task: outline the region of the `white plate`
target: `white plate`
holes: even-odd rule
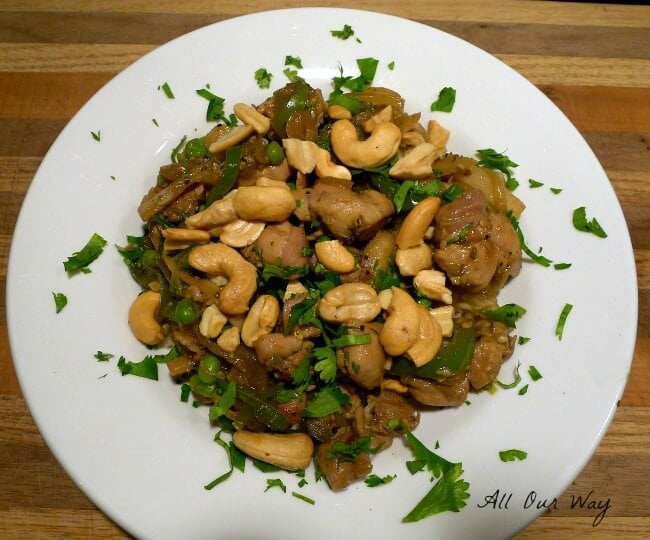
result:
[[[11,346],[19,379],[37,425],[61,464],[95,503],[129,532],[141,538],[287,539],[307,535],[313,538],[480,538],[508,537],[542,512],[526,497],[534,491],[537,501],[558,497],[590,458],[611,419],[628,374],[636,328],[636,282],[631,245],[621,210],[604,172],[579,133],[545,96],[517,73],[478,48],[430,27],[383,15],[341,9],[302,9],[262,13],[221,22],[191,33],[157,49],[121,73],[90,100],[61,133],[44,160],[30,188],[16,226],[9,267],[7,300]],[[441,455],[463,463],[472,496],[462,513],[445,513],[408,526],[399,522],[430,487],[424,473],[411,477],[404,466],[411,453],[398,441],[374,461],[376,474],[398,474],[393,484],[369,490],[362,482],[339,494],[313,482],[298,490],[317,501],[313,507],[277,489],[264,493],[266,477],[252,467],[208,493],[202,486],[227,468],[224,453],[213,441],[206,411],[179,402],[179,390],[163,373],[158,383],[130,376],[121,377],[114,361],[99,364],[92,356],[99,349],[138,360],[147,352],[131,335],[126,323],[126,312],[138,289],[112,246],[140,231],[136,207],[183,134],[206,133],[205,101],[193,92],[207,84],[231,106],[237,101],[260,102],[270,91],[257,89],[252,73],[262,65],[274,74],[271,90],[284,85],[283,62],[288,53],[303,58],[302,77],[326,90],[340,63],[347,74],[356,73],[355,59],[372,56],[381,60],[375,83],[401,91],[409,110],[437,118],[451,129],[450,150],[471,155],[479,148],[494,147],[522,165],[515,171],[522,184],[517,193],[529,205],[521,222],[530,246],[542,246],[547,257],[574,264],[563,272],[527,263],[519,277],[503,291],[501,302],[514,301],[529,309],[517,330],[533,340],[519,348],[500,376],[507,381],[516,362],[520,362],[529,393],[520,397],[515,390],[471,396],[472,406],[424,414],[416,435],[430,447],[439,439]],[[110,241],[105,253],[92,265],[92,274],[67,277],[61,262],[85,243],[94,231]],[[604,240],[575,230],[571,224],[571,210],[584,205],[610,235]],[[457,88],[457,102],[452,114],[426,112],[443,86]],[[565,302],[574,304],[562,342],[553,335],[558,316]],[[494,491],[513,494],[507,509],[479,508]],[[502,463],[497,451],[512,448],[528,451],[526,461]],[[361,41],[334,39],[329,32],[350,23]],[[51,292],[67,293],[69,305],[56,316]],[[525,372],[534,363],[544,378],[533,384]],[[167,80],[177,98],[169,101],[157,87]],[[295,476],[279,473],[290,491],[297,489]],[[526,187],[529,176],[546,183],[535,191]],[[564,188],[560,195],[550,193],[548,186]],[[91,131],[101,131],[101,142],[92,139]]]

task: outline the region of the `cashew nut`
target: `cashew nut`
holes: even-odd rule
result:
[[[242,431],[238,431],[233,434],[233,443],[239,450],[252,457],[286,470],[298,470],[308,467],[313,456],[314,448],[311,437],[304,433],[277,434]]]
[[[203,311],[200,323],[199,324],[199,332],[205,337],[212,339],[218,337],[227,321],[228,320],[215,304],[211,304]]]
[[[233,326],[223,331],[217,340],[217,345],[227,352],[233,352],[239,347],[240,343],[240,330],[237,326]]]
[[[410,130],[402,134],[402,139],[400,145],[401,148],[410,147],[416,147],[421,144],[427,142],[424,135],[418,131],[414,130]]]
[[[316,165],[316,153],[317,145],[311,141],[307,141],[295,138],[287,138],[282,140],[282,144],[284,148],[287,160],[290,166],[304,174],[312,173]]]
[[[390,300],[387,310],[389,314],[380,333],[380,341],[386,352],[390,355],[395,356],[403,354],[411,347],[415,344],[419,334],[420,322],[420,313],[418,305],[412,297],[405,291],[397,287],[392,287],[390,290],[392,294]]]
[[[404,220],[396,237],[396,244],[400,249],[404,249],[416,246],[423,241],[425,234],[441,204],[440,198],[436,197],[430,197],[421,201],[409,212]]]
[[[185,225],[191,229],[201,229],[208,230],[233,221],[238,218],[233,205],[233,198],[238,190],[233,190],[221,199],[217,200],[202,211],[195,214],[185,219]]]
[[[193,244],[209,242],[210,238],[210,233],[203,230],[199,230],[179,228],[166,228],[168,229],[163,229],[162,234],[165,239],[163,247],[165,251],[171,251],[184,249]]]
[[[413,345],[406,351],[406,356],[418,367],[422,366],[431,361],[435,357],[441,346],[442,342],[442,333],[441,328],[436,319],[422,306],[418,304],[418,309],[420,317],[420,321],[417,339]]]
[[[161,325],[156,321],[156,314],[160,306],[160,296],[159,292],[147,291],[141,294],[135,299],[130,308],[128,314],[128,323],[134,336],[140,341],[147,345],[155,345],[160,343],[164,338]]]
[[[233,110],[234,114],[241,120],[243,124],[252,126],[257,134],[263,136],[269,131],[271,123],[270,124],[270,119],[258,112],[256,109],[249,105],[244,103],[238,103],[234,105]]]
[[[244,124],[244,125],[232,127],[225,134],[220,137],[209,146],[209,151],[214,154],[221,152],[242,142],[255,133],[255,129],[250,125]]]
[[[427,178],[432,175],[432,164],[436,155],[436,149],[431,143],[422,142],[396,162],[389,171],[389,176],[401,179],[410,179]]]
[[[330,118],[335,120],[344,119],[349,119],[352,117],[352,113],[346,108],[340,105],[330,105],[327,110],[327,113]]]
[[[283,301],[286,302],[297,296],[306,295],[308,294],[308,290],[300,281],[294,280],[296,281],[289,281],[286,288],[285,292],[283,296]]]
[[[389,390],[401,394],[408,393],[408,388],[395,379],[387,379],[382,380],[380,387],[383,390]]]
[[[445,283],[446,277],[444,273],[433,269],[419,271],[415,277],[413,283],[416,289],[422,294],[428,298],[441,301],[447,304],[452,304],[452,293],[449,289],[445,287]]]
[[[427,127],[427,133],[430,143],[438,150],[444,149],[448,141],[450,133],[445,127],[435,120],[429,120]]]
[[[380,313],[381,309],[377,294],[371,285],[359,282],[341,284],[327,292],[319,302],[318,309],[321,317],[329,322],[342,323],[353,320],[364,322],[368,322],[372,320]]]
[[[332,125],[331,136],[331,142],[333,150],[337,157],[346,165],[357,168],[366,168],[379,166],[394,156],[398,149],[401,138],[401,130],[391,122],[382,123],[376,127],[367,139],[360,141],[355,127],[349,119],[338,120]]]
[[[315,252],[319,261],[329,270],[340,273],[348,273],[355,269],[355,257],[343,245],[339,240],[330,240],[315,243]]]
[[[316,175],[320,178],[326,177],[337,178],[345,180],[351,180],[352,178],[351,172],[344,166],[335,164],[332,160],[331,154],[326,150],[317,146],[315,152],[316,158],[316,162],[315,167]]]
[[[443,337],[451,337],[453,334],[454,325],[453,321],[454,307],[449,305],[428,310],[429,312],[437,321],[441,328]]]
[[[270,178],[262,176],[256,179],[255,185],[259,187],[279,187],[287,190],[288,191],[292,191],[288,184],[284,181]]]
[[[270,295],[260,295],[250,309],[241,329],[241,339],[247,346],[252,347],[255,341],[262,336],[270,333],[273,329],[279,317],[280,311],[279,303],[277,299]]]
[[[248,303],[255,292],[257,287],[257,272],[255,267],[247,261],[234,249],[222,243],[209,243],[197,247],[191,250],[188,256],[188,262],[191,267],[199,271],[215,275],[224,275],[230,279],[220,292],[219,299],[219,307],[225,314],[234,315],[244,313],[248,310]]]
[[[395,262],[401,275],[404,276],[414,276],[424,269],[431,268],[433,263],[431,247],[423,242],[416,246],[405,249],[396,249]]]
[[[241,219],[252,221],[279,222],[287,219],[294,210],[296,205],[295,200],[291,192],[282,187],[270,187],[249,186],[239,188],[233,199],[233,203],[235,210]]]
[[[393,111],[392,106],[388,105],[376,114],[364,122],[363,128],[366,133],[372,133],[376,127],[377,127],[381,124],[389,122],[392,120],[392,115]]]
[[[241,248],[253,244],[259,237],[262,233],[266,225],[264,222],[255,222],[238,219],[223,226],[220,233],[219,237],[222,242],[227,245],[236,248]]]

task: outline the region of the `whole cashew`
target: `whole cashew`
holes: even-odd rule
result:
[[[210,238],[210,233],[204,230],[196,229],[174,228],[167,228],[162,231],[163,237],[165,238],[164,245],[164,251],[171,251],[184,249],[193,244],[209,242]]]
[[[228,315],[235,315],[245,313],[248,309],[248,303],[255,292],[257,287],[257,272],[255,267],[247,261],[234,249],[222,243],[210,243],[193,248],[188,255],[188,262],[192,268],[212,275],[225,275],[229,280],[221,291],[219,298],[219,308]]]
[[[238,217],[233,205],[233,198],[237,190],[233,190],[221,199],[217,200],[202,211],[195,214],[185,219],[185,225],[191,229],[200,229],[209,230],[218,226],[232,222]]]
[[[344,119],[349,119],[352,117],[352,113],[344,107],[340,105],[330,105],[327,110],[327,113],[330,118],[335,120]]]
[[[252,347],[255,341],[264,335],[271,333],[279,317],[280,311],[279,301],[274,297],[268,294],[259,296],[255,302],[251,307],[241,329],[241,339],[247,346]]]
[[[379,166],[387,161],[395,155],[398,149],[401,138],[401,131],[393,122],[380,123],[366,140],[360,141],[355,127],[349,119],[338,120],[332,125],[331,142],[334,153],[346,165],[357,168],[367,168]]]
[[[431,177],[432,173],[432,164],[436,155],[436,148],[431,144],[426,142],[422,142],[396,162],[389,171],[389,176],[401,179],[414,179]]]
[[[290,191],[283,187],[272,187],[246,186],[238,189],[233,199],[233,204],[236,212],[241,219],[252,221],[279,222],[287,219],[295,209],[296,205],[293,195]]]
[[[310,464],[314,451],[313,441],[309,435],[302,433],[280,434],[264,433],[244,431],[238,431],[233,434],[233,443],[238,449],[252,457],[286,470],[297,470],[306,468]]]
[[[395,261],[401,276],[414,276],[424,270],[432,267],[433,261],[431,247],[427,244],[422,242],[416,246],[405,249],[396,249]]]
[[[381,309],[377,294],[372,286],[359,282],[341,284],[327,292],[319,302],[318,309],[321,317],[329,322],[342,323],[353,320],[364,322],[368,322],[372,320],[380,313]]]
[[[244,125],[232,127],[225,134],[220,137],[209,146],[209,151],[214,154],[223,151],[240,143],[255,133],[255,129],[250,125],[244,124]]]
[[[418,368],[434,359],[442,344],[442,331],[440,326],[436,319],[422,306],[418,304],[418,309],[420,316],[420,323],[416,342],[406,351],[406,355]]]
[[[320,178],[326,177],[337,178],[345,180],[351,180],[352,178],[351,172],[344,166],[335,164],[332,160],[330,152],[315,145],[317,150],[315,150],[316,162],[315,167],[316,175]]]
[[[261,114],[253,107],[244,103],[237,103],[233,108],[234,113],[243,124],[251,126],[258,135],[264,135],[269,131],[271,123],[269,118]]]
[[[319,261],[329,270],[340,273],[348,273],[355,269],[355,259],[351,252],[347,250],[339,240],[330,240],[315,243],[315,252]]]
[[[376,114],[364,122],[363,128],[366,133],[372,133],[376,127],[383,123],[391,122],[393,115],[393,110],[391,105],[388,105]]]
[[[418,338],[420,326],[420,313],[418,305],[412,297],[405,291],[397,287],[391,287],[392,295],[387,310],[389,314],[380,333],[380,341],[385,350],[389,355],[394,356],[403,354],[413,346]]]
[[[140,341],[147,345],[155,345],[160,343],[163,339],[163,335],[162,328],[155,317],[160,306],[161,298],[159,292],[147,291],[141,294],[135,299],[130,308],[128,314],[128,323],[134,336]]]
[[[430,197],[421,201],[409,212],[404,220],[396,237],[396,243],[399,249],[404,249],[416,246],[423,241],[425,234],[441,204],[440,198],[436,197]]]

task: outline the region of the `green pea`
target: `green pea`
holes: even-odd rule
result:
[[[142,255],[141,259],[141,263],[144,267],[149,269],[157,267],[159,260],[159,255],[155,250],[151,249],[146,249]]]
[[[170,318],[175,322],[182,325],[190,324],[196,321],[200,316],[200,307],[193,301],[191,299],[183,298],[178,302],[174,308],[173,314]]]
[[[284,152],[280,144],[276,141],[272,141],[266,148],[266,153],[268,158],[272,165],[277,165],[281,164],[284,159]]]
[[[208,384],[214,384],[218,377],[217,376],[221,368],[221,362],[217,357],[209,353],[208,353],[202,359],[198,369],[198,376],[203,383]]]
[[[202,140],[198,138],[196,138],[188,141],[184,149],[184,155],[186,159],[198,158],[202,158],[208,153],[208,149]]]
[[[189,383],[191,389],[194,394],[201,397],[210,398],[215,394],[216,390],[216,386],[204,383],[199,376],[195,374],[190,378]]]

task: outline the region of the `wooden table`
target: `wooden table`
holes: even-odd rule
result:
[[[0,538],[73,537],[77,538],[120,537],[127,536],[85,497],[59,466],[34,426],[17,382],[8,345],[4,287],[9,249],[16,218],[26,191],[43,156],[65,124],[86,101],[114,75],[147,52],[170,39],[201,26],[241,14],[275,8],[327,4],[380,11],[420,21],[470,41],[505,61],[539,87],[561,108],[586,138],[605,168],[623,208],[631,233],[637,265],[640,309],[636,350],[629,382],[616,416],[597,452],[554,509],[541,516],[518,538],[650,538],[650,285],[650,7],[528,1],[510,2],[409,0],[318,1],[164,0],[0,0],[0,280],[0,474]],[[610,500],[611,508],[595,528],[593,509],[572,507],[572,497],[590,495],[592,500]]]

